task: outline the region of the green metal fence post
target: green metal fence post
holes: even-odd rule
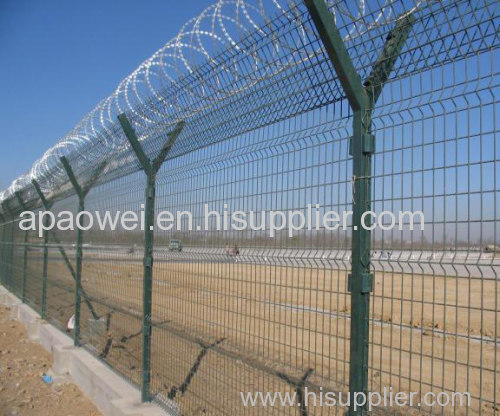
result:
[[[83,232],[81,227],[77,227],[76,255],[75,286],[75,310],[74,317],[75,315],[74,332],[74,345],[79,347],[80,341],[80,322],[81,300],[81,284],[82,262],[82,250]],[[81,188],[67,159],[63,155],[60,160],[78,197],[78,214],[84,210],[84,196],[82,188]]]
[[[5,261],[4,256],[5,230],[6,220],[3,214],[1,212],[0,214],[0,218],[2,230],[2,237],[0,247],[0,282],[3,286],[4,284],[4,269]]]
[[[48,223],[48,218],[44,217],[44,232],[43,255],[42,282],[41,317],[42,319],[46,319],[46,311],[47,289],[48,263],[48,240],[49,236]],[[37,181],[33,179],[32,183],[41,201],[43,206],[46,210],[50,210],[52,204],[47,201]]]
[[[361,227],[361,216],[364,210],[369,206],[370,192],[369,188],[371,167],[370,160],[371,153],[364,154],[362,144],[366,131],[366,127],[363,123],[363,117],[366,107],[366,98],[360,77],[354,67],[336,26],[333,18],[323,0],[306,0],[306,4],[326,50],[338,76],[353,111],[353,136],[351,140],[351,152],[353,156],[353,165],[354,185],[353,196],[352,273],[349,277],[349,289],[351,293],[351,321],[350,354],[349,389],[352,401],[356,392],[367,392],[368,386],[368,344],[369,294],[371,290],[370,279],[370,232]],[[364,409],[351,407],[349,413],[363,415]]]
[[[144,264],[143,299],[143,370],[143,383],[141,391],[142,400],[146,401],[150,400],[150,374],[151,344],[152,328],[151,324],[152,314],[152,287],[153,265],[153,245],[154,233],[152,229],[154,225],[154,216],[155,194],[156,190],[155,183],[155,174],[151,173],[147,177],[145,209],[145,223]]]
[[[353,158],[353,217],[352,248],[352,269],[348,279],[348,289],[351,293],[350,367],[349,374],[349,388],[352,404],[355,392],[362,392],[366,395],[368,391],[368,372],[369,316],[370,294],[373,290],[374,275],[371,271],[371,232],[367,228],[371,225],[368,220],[362,225],[363,213],[371,210],[371,161],[375,148],[375,139],[371,132],[372,111],[376,102],[414,23],[413,15],[409,14],[398,19],[395,29],[389,33],[383,50],[374,64],[371,74],[363,85],[352,62],[331,14],[324,0],[304,0],[307,7],[353,111],[353,135],[350,142],[350,153]],[[350,415],[366,415],[366,406],[355,409],[353,405],[349,410]]]
[[[180,122],[174,130],[168,134],[168,139],[160,151],[157,157],[152,161],[146,155],[133,128],[125,114],[120,114],[118,119],[129,142],[144,170],[147,176],[147,183],[145,193],[145,229],[144,258],[143,263],[144,267],[143,288],[143,332],[142,355],[142,383],[141,394],[143,403],[151,400],[150,388],[151,374],[151,346],[152,326],[151,322],[152,316],[152,285],[153,269],[154,219],[155,207],[156,175],[184,126],[184,122]]]
[[[14,261],[14,243],[15,231],[14,233],[15,225],[15,213],[8,204],[9,200],[5,200],[4,205],[11,218],[10,227],[10,240],[8,254],[9,259],[10,257],[10,262],[8,263],[7,274],[9,280],[10,278],[10,288],[15,294],[15,289],[13,285]],[[16,295],[20,295],[17,292]]]
[[[67,255],[65,250],[57,236],[54,230],[50,235],[55,242],[56,246],[60,253],[71,275],[76,283],[76,273]],[[45,229],[44,238],[44,267],[42,285],[42,292],[46,294],[46,285],[48,274],[48,249],[49,231]],[[99,319],[97,313],[83,287],[81,289],[81,294],[90,312],[95,320]],[[37,182],[34,180],[32,181],[45,209],[50,210],[53,204],[53,203],[47,201],[42,192]],[[84,188],[84,194],[86,194],[97,178],[99,173],[102,171],[103,167],[101,167],[94,176],[87,184]],[[45,223],[44,224],[47,229],[49,218],[45,217],[44,219]],[[46,299],[45,294],[42,298],[42,306],[45,298]]]
[[[83,232],[82,227],[77,227],[76,258],[75,280],[76,284],[75,297],[75,318],[74,341],[75,346],[80,346],[80,324],[81,306],[82,286],[81,282],[83,255],[83,251],[82,247],[83,241]],[[78,197],[78,213],[84,212],[85,206],[85,198],[90,189],[95,183],[106,166],[106,162],[101,163],[94,172],[89,181],[81,186],[80,185],[66,157],[62,156],[60,160]],[[85,298],[88,300],[86,295]]]
[[[27,271],[27,264],[28,260],[27,255],[27,249],[29,233],[27,229],[24,233],[24,239],[23,262],[23,268],[22,291],[22,302],[26,304],[26,291]],[[24,202],[19,192],[15,192],[15,195],[20,205],[25,212],[26,208]]]
[[[8,238],[8,232],[7,228],[8,224],[8,219],[7,217],[8,211],[4,203],[2,203],[2,213],[3,211],[2,218],[3,223],[2,226],[2,279],[2,283],[5,287],[7,284],[7,273],[8,275],[7,261],[8,251],[6,242]]]

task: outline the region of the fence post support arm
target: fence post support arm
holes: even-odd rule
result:
[[[94,185],[96,183],[100,176],[103,172],[107,165],[107,161],[102,161],[96,169],[91,177],[82,187],[82,192],[85,197]]]
[[[352,270],[348,278],[348,289],[351,293],[351,319],[349,389],[352,401],[356,392],[368,393],[368,357],[370,294],[373,290],[374,275],[371,271],[371,232],[362,225],[363,213],[371,210],[371,161],[375,148],[375,140],[371,132],[371,124],[373,108],[382,91],[383,85],[387,80],[408,36],[414,21],[414,16],[409,14],[399,19],[394,29],[390,32],[383,50],[375,64],[370,75],[363,85],[352,62],[332,16],[324,0],[304,0],[324,46],[353,111],[353,135],[350,141],[350,153],[353,158],[353,220],[352,243]],[[367,411],[366,407],[350,408],[349,415],[365,415]]]
[[[172,132],[168,133],[168,140],[164,144],[161,149],[157,157],[153,160],[152,165],[152,170],[157,173],[180,134],[185,126],[185,122],[182,121],[177,124],[175,128]]]
[[[336,26],[334,19],[327,6],[324,0],[304,0],[306,6],[310,14],[324,46],[350,104],[354,111],[362,110],[364,106],[364,92],[361,80],[352,62],[339,32]]]
[[[134,130],[125,114],[119,114],[118,117],[119,122],[125,135],[136,155],[141,165],[148,176],[152,174],[152,169],[150,161],[143,150],[141,145]]]
[[[49,203],[49,202],[45,197],[38,182],[34,179],[31,181],[41,201],[43,206],[46,210],[50,210],[52,206],[52,203]]]
[[[144,233],[145,241],[143,267],[144,265],[143,290],[143,325],[142,348],[142,378],[141,397],[143,402],[151,400],[150,388],[151,374],[151,347],[152,325],[152,283],[153,271],[154,219],[155,207],[156,175],[182,130],[184,126],[184,122],[180,122],[174,130],[168,134],[168,138],[166,142],[162,147],[157,157],[152,162],[146,155],[141,145],[134,129],[125,114],[118,115],[118,120],[147,177],[147,184],[145,192],[145,219],[144,224],[145,228]]]
[[[414,14],[410,13],[402,16],[397,20],[394,28],[389,32],[383,49],[374,65],[370,74],[363,84],[366,93],[370,100],[372,106],[376,103],[383,89],[384,84],[386,83],[403,48],[415,22]]]

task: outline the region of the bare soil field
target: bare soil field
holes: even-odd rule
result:
[[[101,414],[97,409],[80,391],[74,384],[47,384],[43,380],[41,375],[49,371],[51,365],[50,356],[40,345],[28,341],[25,328],[19,323],[10,319],[10,309],[0,306],[0,414],[4,416],[25,415],[54,416],[67,416],[74,415],[97,416]]]
[[[306,384],[311,391],[346,391],[349,368],[350,298],[347,288],[347,272],[338,270],[229,263],[200,263],[155,263],[153,292],[152,385],[159,398],[169,396],[179,404],[183,415],[300,414],[297,408],[244,408],[241,402],[240,392],[271,391],[294,391],[296,382],[311,369]],[[496,280],[385,273],[376,273],[375,286],[371,304],[370,385],[375,392],[391,385],[394,391],[439,392],[469,392],[472,398],[470,409],[446,407],[444,414],[495,414],[500,374],[500,324],[498,303],[500,287]],[[129,378],[139,383],[141,378],[142,261],[106,262],[85,258],[83,273],[83,287],[101,319],[108,322],[106,330],[97,334],[88,308],[82,300],[82,333],[89,347]],[[63,327],[74,311],[74,281],[63,262],[49,262],[48,308],[50,317]],[[309,408],[309,414],[335,414],[340,408]],[[39,273],[41,266],[32,261],[31,267]],[[442,409],[426,408],[426,412],[441,413]],[[393,409],[383,409],[384,413],[398,413]]]

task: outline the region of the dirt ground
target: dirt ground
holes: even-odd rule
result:
[[[192,368],[196,368],[184,394],[177,394],[175,398],[184,415],[263,414],[262,409],[242,410],[239,391],[294,391],[289,382],[284,382],[284,377],[299,379],[311,368],[315,371],[307,380],[318,387],[336,391],[346,390],[349,368],[350,300],[347,290],[347,273],[339,270],[225,263],[157,263],[154,270],[153,300],[152,379],[153,390],[164,396],[181,386]],[[392,273],[377,273],[371,307],[370,384],[372,391],[391,386],[397,391],[438,392],[468,392],[472,395],[471,408],[446,408],[443,414],[494,414],[500,368],[498,336],[500,332],[498,304],[500,285],[494,280]],[[138,258],[128,262],[85,260],[82,282],[100,317],[111,313],[108,337],[112,340],[105,358],[114,368],[140,384],[141,354],[142,264]],[[74,311],[74,283],[63,262],[49,262],[48,314],[54,320],[64,326]],[[100,355],[107,341],[93,336],[86,322],[92,318],[86,306],[82,306],[82,333]],[[33,278],[32,290],[39,294],[39,279]],[[41,266],[33,261],[33,277]],[[309,414],[334,414],[324,409]],[[216,347],[204,348],[220,339]]]
[[[74,384],[66,383],[62,384],[53,382],[48,384],[43,381],[42,375],[49,372],[51,366],[50,355],[39,345],[28,340],[25,328],[20,323],[10,319],[8,308],[0,306],[0,416],[28,415],[49,416],[66,416],[75,415],[96,416],[101,414],[97,409],[81,392]]]

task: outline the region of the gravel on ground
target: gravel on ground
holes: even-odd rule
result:
[[[90,400],[86,398],[76,385],[58,380],[56,376],[51,378],[51,356],[38,344],[28,340],[26,330],[22,324],[10,318],[10,309],[0,305],[0,416],[21,416],[26,415],[49,416],[97,416],[101,414]]]

